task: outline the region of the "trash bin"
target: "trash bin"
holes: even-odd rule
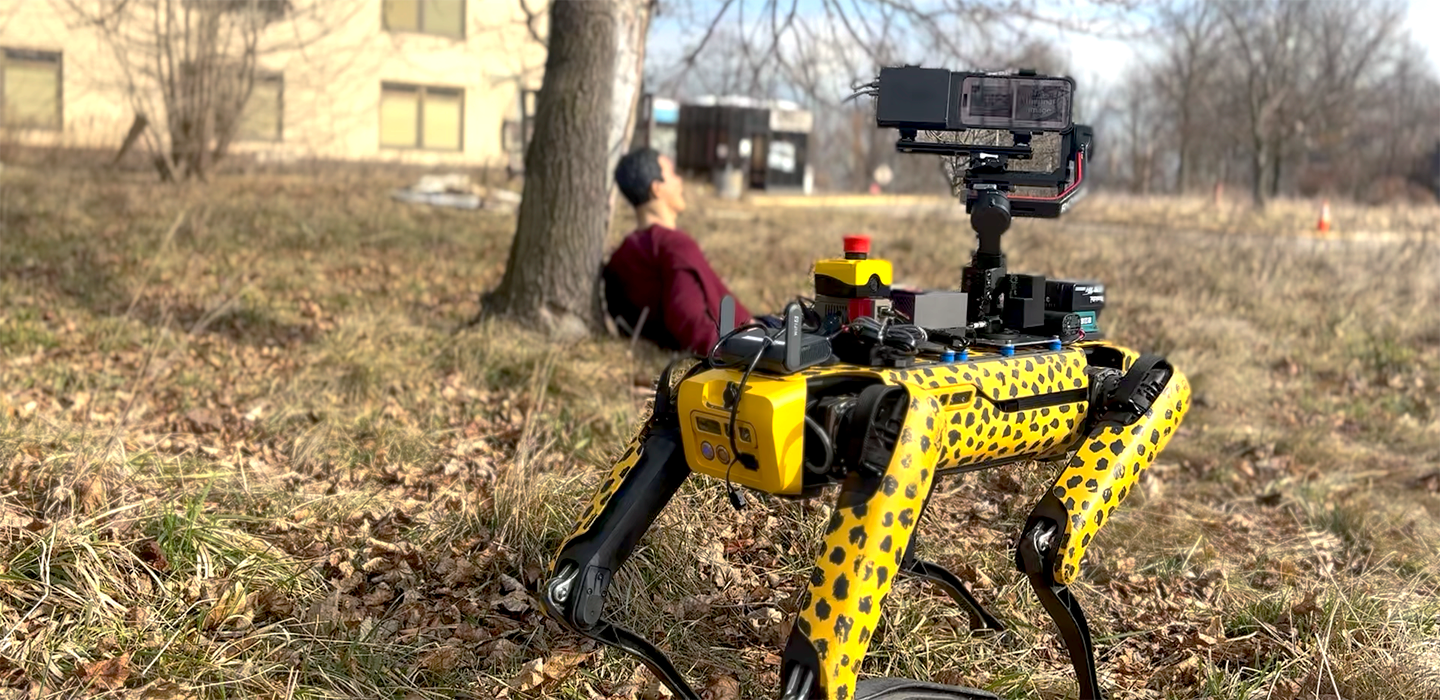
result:
[[[730,200],[737,200],[741,198],[744,192],[744,171],[728,165],[725,169],[717,171],[715,185],[717,194],[720,198]]]

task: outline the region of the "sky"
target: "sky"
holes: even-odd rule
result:
[[[1135,51],[1123,40],[1102,38],[1092,35],[1050,28],[1038,31],[1041,35],[1049,33],[1069,56],[1073,75],[1081,84],[1102,90],[1123,75],[1128,65],[1135,57]],[[1440,0],[1410,0],[1406,23],[1410,32],[1428,51],[1431,64],[1440,73]],[[694,23],[685,28],[683,19],[661,16],[653,26],[649,44],[653,61],[661,63],[677,59],[682,47],[692,44],[698,37],[690,36]],[[707,0],[676,4],[708,17],[720,3]],[[1077,7],[1083,8],[1088,0],[1039,0],[1042,7],[1068,8],[1073,13]],[[802,11],[808,7],[818,5],[819,0],[801,0]],[[756,3],[745,3],[749,6],[756,7]]]
[[[1125,42],[1072,33],[1059,36],[1061,44],[1068,48],[1069,56],[1075,77],[1088,84],[1106,84],[1123,73],[1125,67],[1134,57],[1134,52]],[[1426,49],[1433,67],[1440,73],[1440,0],[1410,0],[1406,23],[1410,32]],[[1114,57],[1124,57],[1118,63]]]

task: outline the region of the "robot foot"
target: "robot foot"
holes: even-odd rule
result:
[[[931,582],[939,587],[969,613],[971,630],[1001,632],[1007,628],[989,612],[988,612],[958,576],[937,563],[920,559],[906,559],[902,569],[902,573]]]
[[[980,690],[900,678],[870,678],[857,682],[854,700],[1000,700],[998,695]]]

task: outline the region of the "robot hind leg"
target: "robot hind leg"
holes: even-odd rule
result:
[[[1095,416],[1090,432],[1030,516],[1016,549],[1016,566],[1027,575],[1040,600],[1060,630],[1080,682],[1082,700],[1103,698],[1096,677],[1092,644],[1083,611],[1066,587],[1076,579],[1086,548],[1169,441],[1182,420],[1190,401],[1188,380],[1159,356],[1147,355],[1136,359],[1108,396],[1092,409]]]

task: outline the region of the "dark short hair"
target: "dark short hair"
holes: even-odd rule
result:
[[[617,164],[614,175],[616,183],[625,197],[632,206],[638,207],[648,202],[654,198],[651,186],[654,182],[661,182],[665,180],[659,161],[659,152],[650,147],[640,147],[623,156]]]

